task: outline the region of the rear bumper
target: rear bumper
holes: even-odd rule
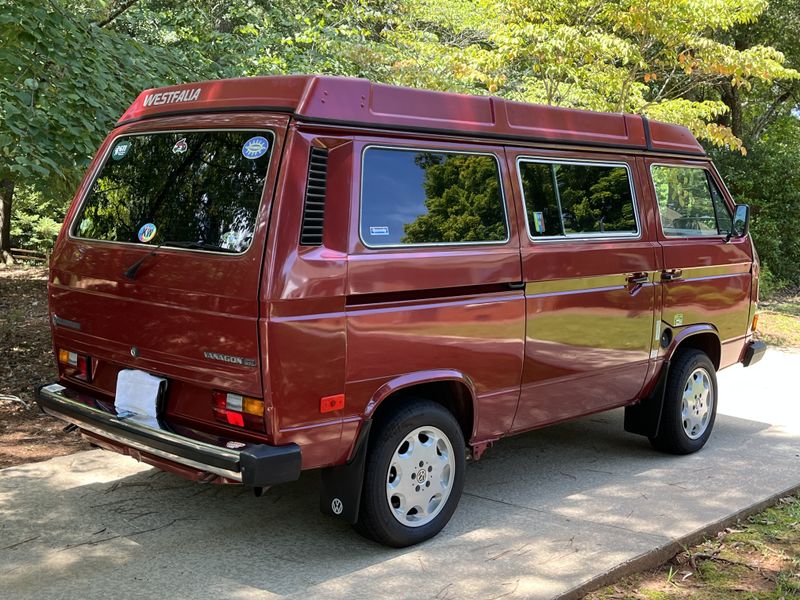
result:
[[[742,362],[744,367],[750,366],[759,362],[765,353],[767,348],[766,344],[763,341],[755,340],[748,343],[745,348]]]
[[[163,429],[155,428],[129,419],[121,420],[100,402],[56,384],[42,385],[36,389],[36,400],[43,411],[55,417],[75,425],[82,430],[110,441],[192,469],[213,474],[254,487],[264,487],[298,479],[301,468],[301,453],[299,445],[273,446],[262,444],[247,444],[241,449],[236,450],[216,445]]]

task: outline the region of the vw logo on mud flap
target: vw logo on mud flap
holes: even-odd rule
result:
[[[334,498],[331,503],[331,508],[334,514],[339,515],[343,512],[343,505],[342,501],[338,498]]]

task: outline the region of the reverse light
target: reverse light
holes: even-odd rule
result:
[[[59,349],[58,354],[58,360],[60,364],[64,365],[66,373],[69,376],[87,381],[90,381],[90,357],[63,349]]]
[[[212,394],[212,408],[216,419],[230,425],[261,431],[265,431],[264,416],[264,400],[215,390]]]

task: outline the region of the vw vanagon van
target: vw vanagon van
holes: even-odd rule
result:
[[[703,149],[687,129],[632,115],[595,113],[374,84],[366,80],[312,76],[288,76],[205,82],[146,91],[135,101],[103,143],[71,205],[53,253],[48,290],[58,381],[37,389],[41,409],[76,426],[94,444],[200,482],[235,483],[261,490],[297,479],[304,470],[321,469],[320,508],[384,544],[407,547],[439,532],[453,515],[464,485],[465,466],[500,438],[600,411],[625,407],[625,429],[648,437],[657,450],[683,455],[702,449],[712,431],[719,400],[715,373],[736,363],[754,364],[766,350],[754,337],[760,268],[750,236],[748,206],[736,205]]]

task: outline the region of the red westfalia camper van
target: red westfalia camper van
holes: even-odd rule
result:
[[[759,270],[748,228],[748,207],[735,205],[714,167],[688,129],[631,115],[595,113],[379,85],[364,80],[309,76],[289,76],[206,82],[146,91],[135,101],[103,143],[73,201],[52,256],[48,295],[59,382],[39,387],[38,400],[44,411],[74,424],[93,443],[192,479],[262,488],[299,478],[301,470],[322,469],[321,510],[355,523],[361,532],[389,545],[404,546],[432,537],[447,523],[460,499],[467,457],[477,459],[498,438],[595,412],[625,406],[625,428],[649,437],[655,449],[683,455],[701,449],[712,431],[717,407],[716,371],[741,361],[746,366],[759,360],[766,347],[753,339]]]

